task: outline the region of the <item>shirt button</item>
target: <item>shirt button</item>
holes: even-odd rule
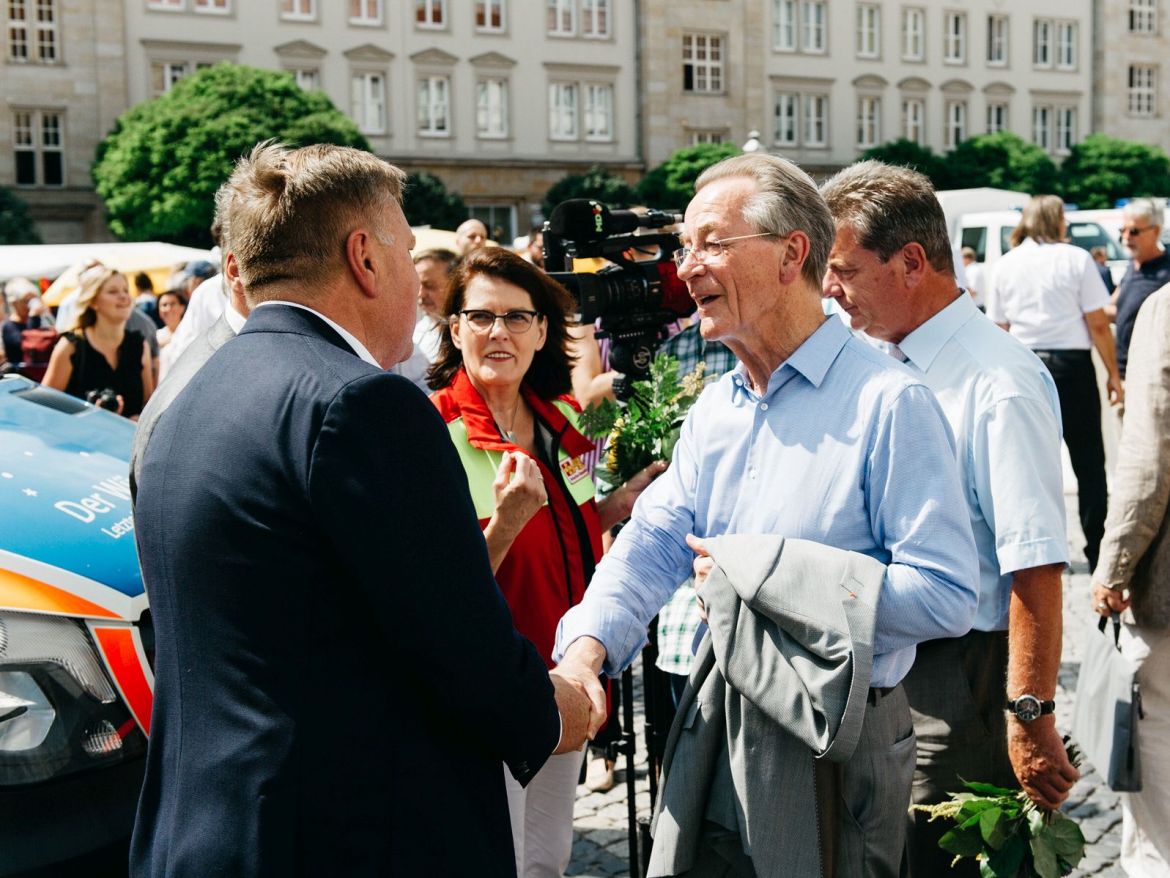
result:
[[[757,476],[757,470],[754,468],[750,469],[748,474],[750,479],[754,480]]]
[[[767,411],[769,407],[767,403],[761,403],[760,408],[763,411]]]

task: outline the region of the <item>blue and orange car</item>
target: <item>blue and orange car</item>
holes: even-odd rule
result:
[[[10,875],[82,854],[129,836],[141,780],[153,698],[153,642],[148,605],[137,559],[127,471],[134,424],[74,398],[15,376],[0,379],[0,875]]]

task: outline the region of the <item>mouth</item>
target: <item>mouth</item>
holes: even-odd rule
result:
[[[504,352],[497,352],[499,351],[486,354],[484,358],[488,360],[499,362],[514,359],[514,355]]]
[[[703,308],[717,300],[719,296],[715,294],[701,294],[693,297],[698,307]]]

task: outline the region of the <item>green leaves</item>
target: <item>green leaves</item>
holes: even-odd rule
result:
[[[632,383],[632,397],[622,406],[606,399],[599,406],[588,406],[579,421],[582,433],[592,438],[611,437],[605,465],[617,485],[622,483],[655,460],[668,460],[678,439],[681,426],[687,412],[702,390],[703,363],[684,378],[679,376],[679,360],[666,355],[660,355],[651,363],[649,379]]]

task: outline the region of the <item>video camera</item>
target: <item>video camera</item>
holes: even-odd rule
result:
[[[605,204],[589,199],[571,199],[556,206],[544,227],[544,264],[551,277],[566,287],[576,300],[581,324],[598,323],[598,336],[611,338],[610,367],[624,376],[615,382],[615,395],[626,399],[630,382],[646,378],[657,346],[666,336],[666,325],[696,310],[685,284],[679,279],[672,255],[682,244],[673,232],[634,233],[639,229],[656,230],[682,222],[682,215],[658,210],[637,213],[626,210],[610,210]],[[611,263],[595,273],[573,271],[573,258],[604,258]]]

